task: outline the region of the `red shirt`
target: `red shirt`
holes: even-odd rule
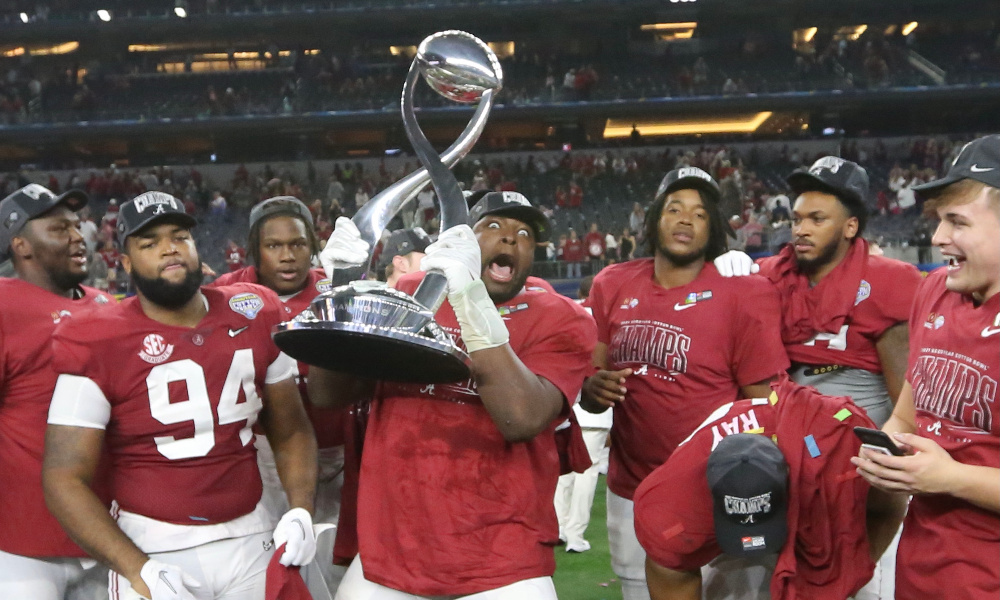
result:
[[[856,592],[871,578],[874,565],[870,559],[865,525],[868,484],[857,475],[849,459],[856,455],[861,443],[853,434],[853,426],[873,427],[871,420],[846,397],[825,396],[808,387],[796,385],[785,377],[772,385],[774,392],[769,399],[742,400],[718,408],[679,446],[668,461],[643,480],[635,495],[636,536],[655,563],[676,570],[697,570],[721,553],[714,530],[713,501],[706,477],[708,457],[722,439],[730,434],[749,433],[772,436],[789,465],[787,519],[788,539],[781,549],[770,585],[771,599],[843,600]]]
[[[607,486],[617,495],[630,499],[637,485],[654,469],[665,462],[679,443],[716,407],[738,399],[741,387],[774,377],[789,366],[780,338],[778,295],[768,281],[758,276],[735,279],[722,278],[709,262],[691,284],[667,290],[655,283],[653,258],[612,265],[597,274],[589,298],[598,330],[598,340],[608,346],[607,360],[610,370],[634,369],[626,381],[626,401],[615,408]]]
[[[604,235],[598,232],[588,232],[583,238],[587,253],[590,258],[599,258],[605,253],[605,240]]]
[[[977,308],[969,297],[945,290],[946,268],[932,272],[919,289],[910,318],[910,347],[908,381],[912,384],[918,435],[935,440],[958,462],[1000,468],[1000,414],[997,393],[1000,364],[1000,295],[995,295]],[[903,599],[995,600],[1000,594],[1000,516],[951,495],[918,495],[911,499],[897,555],[897,597]]]
[[[55,330],[52,347],[64,373],[88,377],[96,383],[112,408],[104,443],[112,458],[113,495],[123,510],[170,523],[191,525],[226,522],[253,511],[261,496],[262,487],[251,430],[262,407],[261,394],[268,368],[280,355],[270,336],[273,326],[291,317],[272,291],[259,285],[237,284],[221,288],[201,288],[210,310],[195,328],[168,326],[146,317],[136,296],[111,309],[82,320],[70,320]]]
[[[552,546],[558,541],[558,526],[552,502],[559,473],[554,427],[567,417],[564,413],[530,442],[507,443],[480,401],[473,379],[459,383],[428,385],[382,384],[372,404],[362,460],[358,518],[360,549],[367,580],[419,596],[475,594],[526,579],[551,575],[555,568]],[[582,308],[566,298],[550,292],[529,279],[526,290],[501,306],[512,349],[528,369],[560,389],[568,405],[573,403],[589,370],[595,335],[593,322]],[[447,301],[434,318],[459,343],[460,328]],[[412,294],[424,273],[404,276],[397,288]]]
[[[818,333],[806,342],[786,344],[785,348],[789,358],[794,363],[813,365],[838,365],[862,369],[881,374],[883,370],[875,345],[885,331],[896,325],[907,321],[916,290],[922,279],[919,270],[909,263],[878,256],[868,256],[865,273],[858,288],[854,307],[838,333]],[[834,269],[823,279],[835,278],[830,282],[837,286],[837,278],[845,274],[842,269]],[[768,257],[760,261],[762,274],[766,274],[775,257]]]
[[[226,253],[226,262],[230,272],[234,272],[241,269],[245,266],[245,261],[246,251],[240,247],[236,246],[227,248]]]
[[[41,485],[42,461],[48,409],[58,374],[51,364],[50,338],[58,323],[71,315],[84,321],[88,314],[115,304],[112,297],[95,289],[83,287],[84,296],[76,301],[54,294],[19,279],[0,277],[0,550],[24,556],[43,557],[82,557],[87,555],[72,542],[46,508]]]
[[[306,412],[313,426],[319,448],[329,448],[344,445],[347,409],[332,409],[316,407],[308,401],[307,380],[309,365],[299,362],[297,382]],[[322,269],[315,268],[310,270],[305,289],[283,301],[292,316],[300,314],[318,295],[331,289],[331,282]],[[258,283],[257,271],[255,267],[249,266],[234,272],[222,275],[211,284],[212,287],[227,285],[238,282],[251,283]]]
[[[579,239],[567,239],[565,244],[563,254],[563,260],[567,262],[582,262],[586,257],[583,240]]]

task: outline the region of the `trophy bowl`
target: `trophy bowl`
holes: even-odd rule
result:
[[[412,383],[438,383],[458,381],[470,377],[470,362],[468,355],[455,347],[450,337],[433,319],[433,314],[407,294],[392,289],[355,282],[319,295],[311,304],[310,310],[294,320],[278,325],[273,332],[274,341],[289,356],[304,363],[365,378]]]
[[[477,102],[488,89],[498,93],[502,86],[502,69],[494,53],[478,38],[462,31],[450,30],[429,36],[419,45],[415,59],[418,67],[428,85],[442,96],[456,102],[469,104]]]

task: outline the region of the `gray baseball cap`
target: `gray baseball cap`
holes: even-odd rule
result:
[[[126,238],[159,221],[171,220],[191,229],[198,223],[193,216],[187,214],[182,203],[172,195],[162,192],[154,191],[144,193],[123,204],[120,209],[117,221],[117,233],[119,245],[124,249]]]
[[[13,238],[18,236],[29,221],[42,215],[60,204],[64,204],[71,210],[75,212],[87,205],[89,198],[82,190],[70,190],[60,195],[56,195],[50,190],[38,184],[30,184],[19,189],[0,201],[0,261],[5,260],[9,257],[10,244]]]
[[[954,160],[947,173],[941,178],[918,186],[914,186],[913,190],[923,195],[933,194],[945,187],[964,179],[971,179],[995,188],[1000,188],[1000,135],[990,135],[972,141],[965,145]]]

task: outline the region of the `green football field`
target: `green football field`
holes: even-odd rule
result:
[[[561,600],[622,600],[621,586],[611,568],[606,523],[606,478],[602,475],[599,479],[592,511],[592,517],[585,536],[591,545],[591,550],[583,553],[567,553],[564,546],[555,548],[557,568],[553,578],[558,595]]]

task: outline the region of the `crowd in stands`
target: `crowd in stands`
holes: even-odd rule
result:
[[[257,52],[259,68],[239,70],[234,48],[228,49],[230,71],[163,73],[163,61],[182,63],[189,72],[194,55],[154,56],[144,53],[78,63],[71,54],[44,60],[23,56],[0,61],[0,119],[4,123],[265,115],[347,110],[395,110],[410,58],[390,55],[386,48],[354,48],[343,51],[323,49],[311,55],[298,48],[283,58],[274,42],[241,51]],[[930,60],[940,62],[951,83],[1000,82],[1000,35],[996,31],[972,40],[962,36],[931,37],[918,43],[915,34],[887,36],[873,30],[854,41],[832,38],[796,52],[791,47],[749,37],[736,47],[725,44],[697,55],[581,54],[551,54],[526,50],[503,60],[506,87],[498,101],[507,104],[522,104],[777,93],[823,90],[866,90],[934,84],[927,75],[911,66],[907,58],[909,51],[927,46]],[[418,106],[443,106],[449,103],[421,85],[416,96]]]
[[[797,148],[773,145],[740,149],[724,146],[704,146],[694,149],[648,148],[535,154],[515,153],[466,158],[453,170],[465,189],[519,191],[543,208],[553,224],[552,240],[536,249],[537,274],[550,278],[577,278],[595,273],[608,263],[628,260],[646,253],[643,231],[644,211],[664,173],[679,166],[697,166],[711,173],[720,183],[723,209],[738,237],[730,245],[758,256],[772,253],[791,238],[789,197],[783,178],[797,167],[810,164],[816,157]],[[312,209],[320,238],[327,239],[338,216],[351,216],[381,191],[419,166],[416,161],[340,162],[317,168],[313,163],[277,170],[267,165],[252,171],[242,164],[211,180],[194,167],[76,171],[62,177],[25,172],[8,175],[2,180],[5,194],[32,180],[57,192],[71,188],[85,189],[91,197],[85,227],[88,245],[96,251],[92,283],[110,291],[124,291],[113,230],[119,204],[141,192],[155,190],[173,193],[203,225],[196,230],[205,261],[218,273],[244,265],[249,208],[266,198],[287,194],[301,199]],[[839,154],[868,168],[873,192],[868,237],[885,245],[915,245],[929,249],[929,224],[921,218],[911,187],[934,178],[951,161],[966,140],[941,137],[886,143],[880,140],[845,141]],[[430,186],[408,203],[389,228],[421,226],[433,235],[437,227],[435,198]]]

